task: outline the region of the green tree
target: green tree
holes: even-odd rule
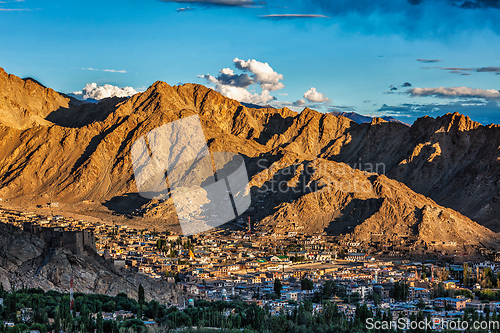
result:
[[[100,310],[97,314],[97,318],[96,323],[97,333],[103,333],[103,318],[102,313]]]
[[[274,284],[274,291],[278,297],[279,298],[281,298],[281,292],[283,287],[281,281],[279,279],[275,279]]]
[[[143,288],[142,284],[139,284],[138,291],[138,297],[139,309],[137,315],[138,319],[142,319],[143,308],[145,301],[144,286]]]
[[[311,279],[305,278],[301,280],[301,289],[304,290],[313,290],[314,287],[313,282]]]
[[[470,285],[471,271],[467,263],[464,263],[463,268],[463,279],[462,281],[465,286],[469,286]]]

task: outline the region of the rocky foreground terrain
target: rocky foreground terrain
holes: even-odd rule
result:
[[[357,239],[366,240],[376,233],[388,238],[405,234],[424,242],[454,240],[460,243],[496,244],[496,234],[473,221],[478,222],[494,231],[500,231],[499,209],[500,172],[499,164],[500,129],[498,125],[484,126],[456,113],[436,118],[422,117],[411,126],[375,118],[369,123],[358,124],[348,118],[321,113],[306,108],[300,114],[285,108],[249,108],[202,85],[190,84],[172,86],[159,80],[144,92],[127,99],[106,99],[97,104],[83,103],[47,88],[31,79],[21,79],[0,70],[0,186],[0,196],[12,204],[31,206],[57,200],[66,211],[105,211],[118,214],[130,213],[138,209],[146,211],[141,217],[160,229],[179,226],[171,200],[160,202],[139,198],[134,180],[130,152],[133,142],[159,126],[192,115],[198,115],[210,150],[240,153],[245,159],[251,187],[253,217],[261,229],[285,230],[302,229],[309,233],[325,231],[335,235],[353,232]],[[172,150],[171,154],[174,159],[182,153]],[[199,176],[188,172],[187,179]],[[355,190],[353,183],[362,186]]]
[[[33,288],[41,288],[46,291],[53,290],[68,292],[70,287],[70,278],[74,278],[74,292],[107,294],[113,296],[124,291],[130,298],[136,298],[139,284],[144,285],[146,301],[154,299],[162,303],[177,303],[183,294],[174,284],[170,284],[163,280],[156,281],[144,275],[127,270],[120,271],[114,267],[112,262],[108,262],[94,252],[84,256],[76,256],[69,249],[59,248],[55,250],[49,250],[42,239],[9,224],[0,223],[0,281],[5,290],[18,289],[22,287]]]

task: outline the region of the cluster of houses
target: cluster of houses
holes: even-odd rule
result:
[[[491,310],[500,308],[498,303],[484,303],[463,296],[449,297],[434,297],[432,290],[438,280],[434,275],[435,259],[417,263],[404,259],[392,258],[395,250],[402,251],[404,247],[402,243],[382,257],[368,251],[360,243],[336,239],[322,234],[306,235],[295,232],[289,232],[282,235],[241,231],[213,230],[203,234],[186,237],[163,232],[130,228],[125,225],[110,225],[69,219],[59,216],[44,216],[8,211],[0,211],[0,221],[17,225],[27,231],[38,235],[55,246],[74,246],[72,239],[81,239],[80,250],[71,248],[75,253],[85,255],[89,248],[95,251],[120,269],[131,269],[155,279],[164,279],[173,283],[178,283],[191,300],[240,300],[257,303],[270,309],[273,314],[290,311],[303,301],[317,299],[327,281],[333,281],[343,290],[342,295],[333,295],[329,300],[337,304],[339,310],[349,316],[353,316],[356,302],[366,303],[370,308],[388,310],[396,317],[400,315],[408,316],[423,309],[433,316],[457,316],[468,307],[482,312],[487,307]],[[398,281],[410,285],[404,302],[399,302],[391,296],[391,291]],[[495,262],[470,262],[470,268],[473,273],[488,267],[496,272],[499,268]],[[462,264],[449,264],[444,265],[449,274],[459,275],[463,269]],[[457,280],[444,280],[444,288],[457,289]],[[303,288],[301,282],[306,278],[314,283],[312,288]],[[274,284],[278,279],[282,287],[278,296],[275,291]],[[313,311],[322,311],[322,302],[316,302],[313,306]],[[190,304],[175,304],[182,309]]]

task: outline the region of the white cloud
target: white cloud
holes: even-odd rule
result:
[[[500,99],[500,91],[493,89],[477,89],[466,87],[452,87],[448,88],[444,87],[439,87],[437,88],[413,88],[408,90],[407,92],[410,96],[415,97],[424,96],[430,96],[444,98],[473,98],[496,99]]]
[[[264,104],[275,99],[275,97],[271,96],[268,90],[263,90],[260,94],[256,93],[252,93],[245,88],[237,87],[226,85],[219,86],[218,91],[224,95],[228,97],[239,101],[244,103],[259,104]]]
[[[303,94],[304,98],[311,102],[318,103],[326,102],[330,101],[327,97],[317,91],[316,88],[312,87],[305,93]]]
[[[122,88],[108,84],[103,85],[99,85],[96,83],[89,83],[80,91],[78,91],[71,93],[84,99],[90,99],[101,100],[105,98],[114,97],[128,97],[133,95],[137,93],[135,89],[131,87],[124,87]]]
[[[235,74],[233,70],[229,68],[224,68],[219,71],[219,75],[216,77],[209,74],[205,75],[199,76],[216,85],[215,89],[227,97],[232,98],[244,103],[261,104],[268,103],[276,98],[270,95],[270,91],[275,91],[283,88],[284,84],[280,81],[284,76],[274,71],[268,63],[264,63],[251,59],[246,61],[235,58],[233,61],[236,67],[241,70],[250,74],[245,73],[241,74]],[[246,89],[255,84],[261,85],[262,93],[253,93]]]
[[[115,73],[127,73],[127,71],[125,70],[106,69],[102,70],[89,67],[90,68],[82,68],[82,70],[95,71],[99,71]]]
[[[252,77],[256,83],[260,84],[262,89],[271,91],[275,91],[284,88],[284,84],[279,80],[283,80],[283,75],[276,72],[272,69],[268,63],[263,63],[256,60],[252,59],[246,61],[235,58],[233,61],[238,69],[248,72],[252,73]]]
[[[182,8],[177,8],[176,11],[180,13],[181,12],[190,11],[194,9],[190,7],[180,7]]]
[[[106,69],[105,69],[102,71],[106,72],[119,73],[127,73],[127,71],[123,70]]]

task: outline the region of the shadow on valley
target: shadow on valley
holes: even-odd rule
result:
[[[142,197],[137,193],[127,193],[119,196],[116,196],[105,202],[103,205],[114,213],[122,215],[130,214],[136,211],[136,209],[142,209],[140,208],[151,200]]]
[[[334,218],[325,229],[326,232],[331,235],[338,235],[352,233],[355,227],[363,223],[367,219],[369,218],[379,210],[382,204],[384,199],[380,198],[373,198],[369,199],[354,199],[351,201],[342,209],[336,214],[339,217]]]
[[[65,95],[64,96],[71,99],[70,100],[69,108],[62,107],[50,113],[46,118],[46,120],[63,127],[76,128],[83,127],[96,122],[104,121],[110,114],[116,110],[119,104],[128,98],[123,98],[115,97],[103,99],[98,104],[81,101],[69,96]]]

